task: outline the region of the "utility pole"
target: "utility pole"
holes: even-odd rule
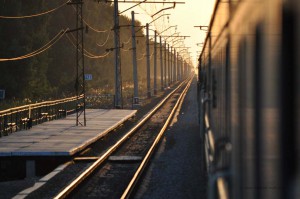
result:
[[[84,60],[84,56],[83,51],[84,53],[83,31],[83,8],[82,10],[83,1],[81,0],[73,0],[70,2],[68,2],[68,5],[76,5],[76,29],[69,31],[70,32],[76,31],[76,49],[77,47],[76,54],[76,74],[75,87],[77,99],[76,102],[76,126],[86,126],[86,116],[85,109],[86,105],[85,96],[85,73]]]
[[[183,58],[181,55],[180,64],[180,79],[183,80],[184,79],[183,76]]]
[[[137,63],[136,48],[136,44],[135,27],[135,15],[134,11],[131,12],[132,18],[132,52],[133,71],[134,87],[134,91],[133,104],[133,108],[139,106],[138,88],[138,84],[137,69]]]
[[[177,80],[181,80],[180,75],[180,59],[179,52],[177,52]]]
[[[177,75],[178,77],[178,55],[177,57],[178,54],[175,50],[174,54],[175,58],[174,63],[175,61],[175,63],[174,78],[176,82],[178,80]]]
[[[185,60],[184,65],[184,76],[186,79],[187,75],[187,62]]]
[[[176,82],[177,79],[176,78],[177,67],[176,66],[177,62],[176,61],[176,50],[174,47],[174,56],[173,71],[173,82]]]
[[[164,64],[165,62],[164,67],[164,88],[168,87],[167,86],[167,45],[165,40],[164,47]]]
[[[115,63],[115,108],[119,109],[123,108],[122,97],[122,87],[121,72],[120,53],[120,34],[118,6],[118,0],[114,0],[114,39]]]
[[[170,46],[168,43],[168,51],[167,49],[168,55],[168,70],[167,68],[168,72],[168,76],[167,74],[168,78],[167,85],[170,86]]]
[[[171,45],[171,50],[170,54],[171,52],[170,66],[170,84],[174,83],[173,82],[173,48]]]
[[[176,50],[174,46],[174,52],[173,57],[174,55],[174,59],[173,62],[174,60],[173,65],[173,82],[176,82]]]
[[[154,95],[158,94],[157,93],[157,33],[155,29],[154,34]]]
[[[114,102],[115,108],[123,108],[122,91],[121,67],[120,54],[120,34],[119,17],[118,4],[118,0],[105,0],[105,2],[114,2],[114,39],[115,61],[115,104]],[[157,14],[165,10],[170,9],[174,9],[176,4],[185,4],[185,2],[169,2],[161,1],[163,2],[151,1],[127,1],[123,0],[125,1],[119,1],[122,3],[135,3],[137,4],[129,8],[122,12],[122,13],[127,11],[143,3],[160,4],[173,4],[173,6],[171,7],[164,8],[159,11],[153,15],[152,16],[152,17]],[[148,72],[148,62],[149,62],[149,73],[148,73],[147,74],[147,81],[148,97],[151,97],[150,82],[150,60],[147,60],[147,72]],[[149,43],[149,26],[148,29],[148,40],[147,42]],[[149,59],[149,55],[148,53],[147,59]],[[149,49],[149,44],[148,46]]]
[[[165,90],[164,89],[163,82],[163,64],[162,49],[162,38],[160,35],[160,62],[161,76],[161,91]]]
[[[146,27],[146,49],[147,65],[147,97],[150,98],[151,96],[150,78],[150,56],[149,41],[149,25],[147,22]]]

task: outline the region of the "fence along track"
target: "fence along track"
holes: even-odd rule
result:
[[[77,96],[58,100],[48,101],[32,104],[11,108],[6,110],[0,111],[0,137],[16,131],[23,130],[30,128],[32,125],[36,125],[46,121],[60,118],[65,117],[70,114],[76,112],[76,101],[83,98],[83,96],[79,96],[79,98]]]

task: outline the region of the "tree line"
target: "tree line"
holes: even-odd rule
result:
[[[6,90],[6,99],[30,99],[37,100],[56,99],[75,95],[76,55],[76,49],[74,46],[76,34],[74,31],[66,34],[56,43],[47,50],[40,54],[29,58],[12,61],[4,61],[0,62],[0,89]],[[85,73],[93,75],[93,80],[87,82],[87,92],[94,92],[105,89],[110,90],[114,89],[114,52],[108,54],[107,49],[114,47],[113,22],[113,4],[100,2],[96,0],[88,0],[83,3],[84,35],[84,47],[87,55],[104,55],[106,56],[96,59],[85,57]],[[51,40],[57,33],[68,28],[73,30],[76,26],[76,14],[74,5],[65,5],[50,13],[36,17],[10,19],[4,18],[0,18],[0,58],[7,58],[18,57],[33,52]],[[28,0],[24,1],[16,0],[0,0],[0,16],[27,16],[31,14],[43,12],[57,7],[61,5],[63,1],[55,0],[48,1],[44,0],[39,1],[33,0]],[[121,55],[122,81],[131,85],[133,81],[132,72],[131,29],[131,19],[124,16],[120,16],[120,38],[122,46]],[[138,77],[140,82],[145,81],[146,77],[146,50],[145,37],[142,30],[137,33],[137,57],[141,58],[138,62]],[[135,21],[136,31],[141,25],[140,21]],[[157,68],[158,74],[161,69]],[[153,44],[150,49],[153,51]]]

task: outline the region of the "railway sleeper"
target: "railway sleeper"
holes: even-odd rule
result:
[[[73,159],[75,162],[82,162],[80,161],[85,162],[90,162],[95,161],[99,159],[99,157],[77,157]]]
[[[109,161],[114,162],[121,162],[125,163],[132,162],[139,162],[143,160],[143,157],[141,156],[110,156],[108,159]]]

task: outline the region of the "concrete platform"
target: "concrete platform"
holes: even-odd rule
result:
[[[38,125],[29,130],[16,132],[8,136],[0,138],[0,156],[4,157],[19,156],[70,156],[81,150],[101,137],[125,121],[134,116],[137,110],[98,109],[86,109],[87,127],[75,126],[75,114],[67,116],[65,119],[55,120]]]

